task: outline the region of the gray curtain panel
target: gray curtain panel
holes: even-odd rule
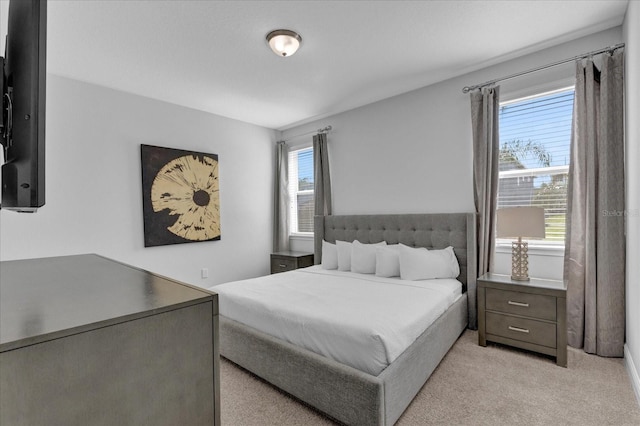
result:
[[[331,192],[331,185],[329,167],[327,140],[327,134],[320,133],[313,136],[314,175],[314,192],[315,214],[317,216],[331,215],[332,211]]]
[[[289,206],[288,183],[288,150],[287,146],[283,141],[276,144],[274,186],[274,201],[273,224],[273,252],[285,251],[289,249]]]
[[[499,86],[494,87],[486,87],[470,93],[473,140],[473,165],[474,199],[477,216],[478,272],[479,276],[489,271],[492,267],[495,242],[495,221],[497,201],[499,162],[499,128],[498,124],[499,104]]]
[[[572,346],[602,356],[622,357],[624,352],[625,320],[625,261],[624,138],[623,128],[624,112],[623,82],[624,54],[621,49],[612,54],[603,54],[601,71],[594,66],[593,60],[576,61],[576,80],[569,178],[564,267],[564,278],[567,283],[567,313],[568,343]]]

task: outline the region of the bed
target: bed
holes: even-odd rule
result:
[[[289,342],[282,336],[278,337],[220,314],[220,351],[221,355],[340,422],[352,425],[391,425],[396,422],[442,359],[467,326],[474,327],[476,319],[475,215],[466,213],[442,214],[361,215],[315,217],[315,264],[322,262],[322,242],[351,241],[357,240],[361,243],[370,244],[382,242],[432,249],[443,249],[451,245],[458,261],[460,274],[457,279],[461,284],[462,296],[455,297],[452,304],[441,314],[399,354],[387,366],[367,368],[352,365],[347,361],[341,362]],[[305,271],[291,271],[291,279],[312,281],[325,272],[317,266]],[[221,311],[224,303],[224,294],[220,294]],[[247,317],[252,315],[250,311],[246,311]]]

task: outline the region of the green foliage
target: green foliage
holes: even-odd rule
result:
[[[533,199],[533,204],[539,206],[543,207],[549,211],[560,211],[564,209],[565,202],[560,200],[566,200],[567,196],[567,190],[568,180],[566,174],[558,174],[554,175],[551,175],[551,182],[541,184],[539,188],[537,188]],[[560,205],[557,204],[560,201]]]
[[[531,140],[524,141],[519,139],[516,139],[502,143],[499,153],[499,161],[502,163],[507,163],[515,165],[509,169],[523,169],[526,167],[522,164],[522,160],[529,158],[533,158],[537,160],[541,167],[549,167],[551,163],[551,155],[542,144]]]
[[[565,229],[565,202],[567,195],[567,174],[562,173],[550,175],[550,181],[544,182],[534,189],[531,205],[545,208],[546,241],[564,241]],[[551,167],[551,155],[542,144],[532,140],[523,140],[515,139],[502,143],[499,153],[500,169],[505,170],[526,169],[523,161],[529,159],[537,160],[539,167]]]
[[[309,190],[313,190],[314,188],[314,183],[307,177],[298,180],[298,190],[300,191]]]

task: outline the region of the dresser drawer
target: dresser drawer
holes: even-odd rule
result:
[[[489,310],[525,316],[533,318],[554,321],[556,320],[556,297],[550,296],[487,288],[486,291],[486,309]]]
[[[281,258],[275,257],[271,257],[271,273],[285,272],[286,271],[295,270],[297,267],[297,263],[296,259]]]
[[[486,312],[486,333],[499,336],[553,348],[557,348],[556,337],[556,324],[524,318],[517,317],[490,312]]]

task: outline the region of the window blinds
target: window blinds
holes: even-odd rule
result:
[[[498,208],[510,206],[539,206],[545,208],[546,242],[563,242],[565,233],[565,221],[567,198],[567,181],[570,158],[570,147],[574,92],[572,87],[509,102],[501,103],[499,117],[500,134]]]
[[[312,233],[314,224],[314,178],[313,155],[313,147],[289,151],[289,185],[290,207],[290,228],[291,233]]]

